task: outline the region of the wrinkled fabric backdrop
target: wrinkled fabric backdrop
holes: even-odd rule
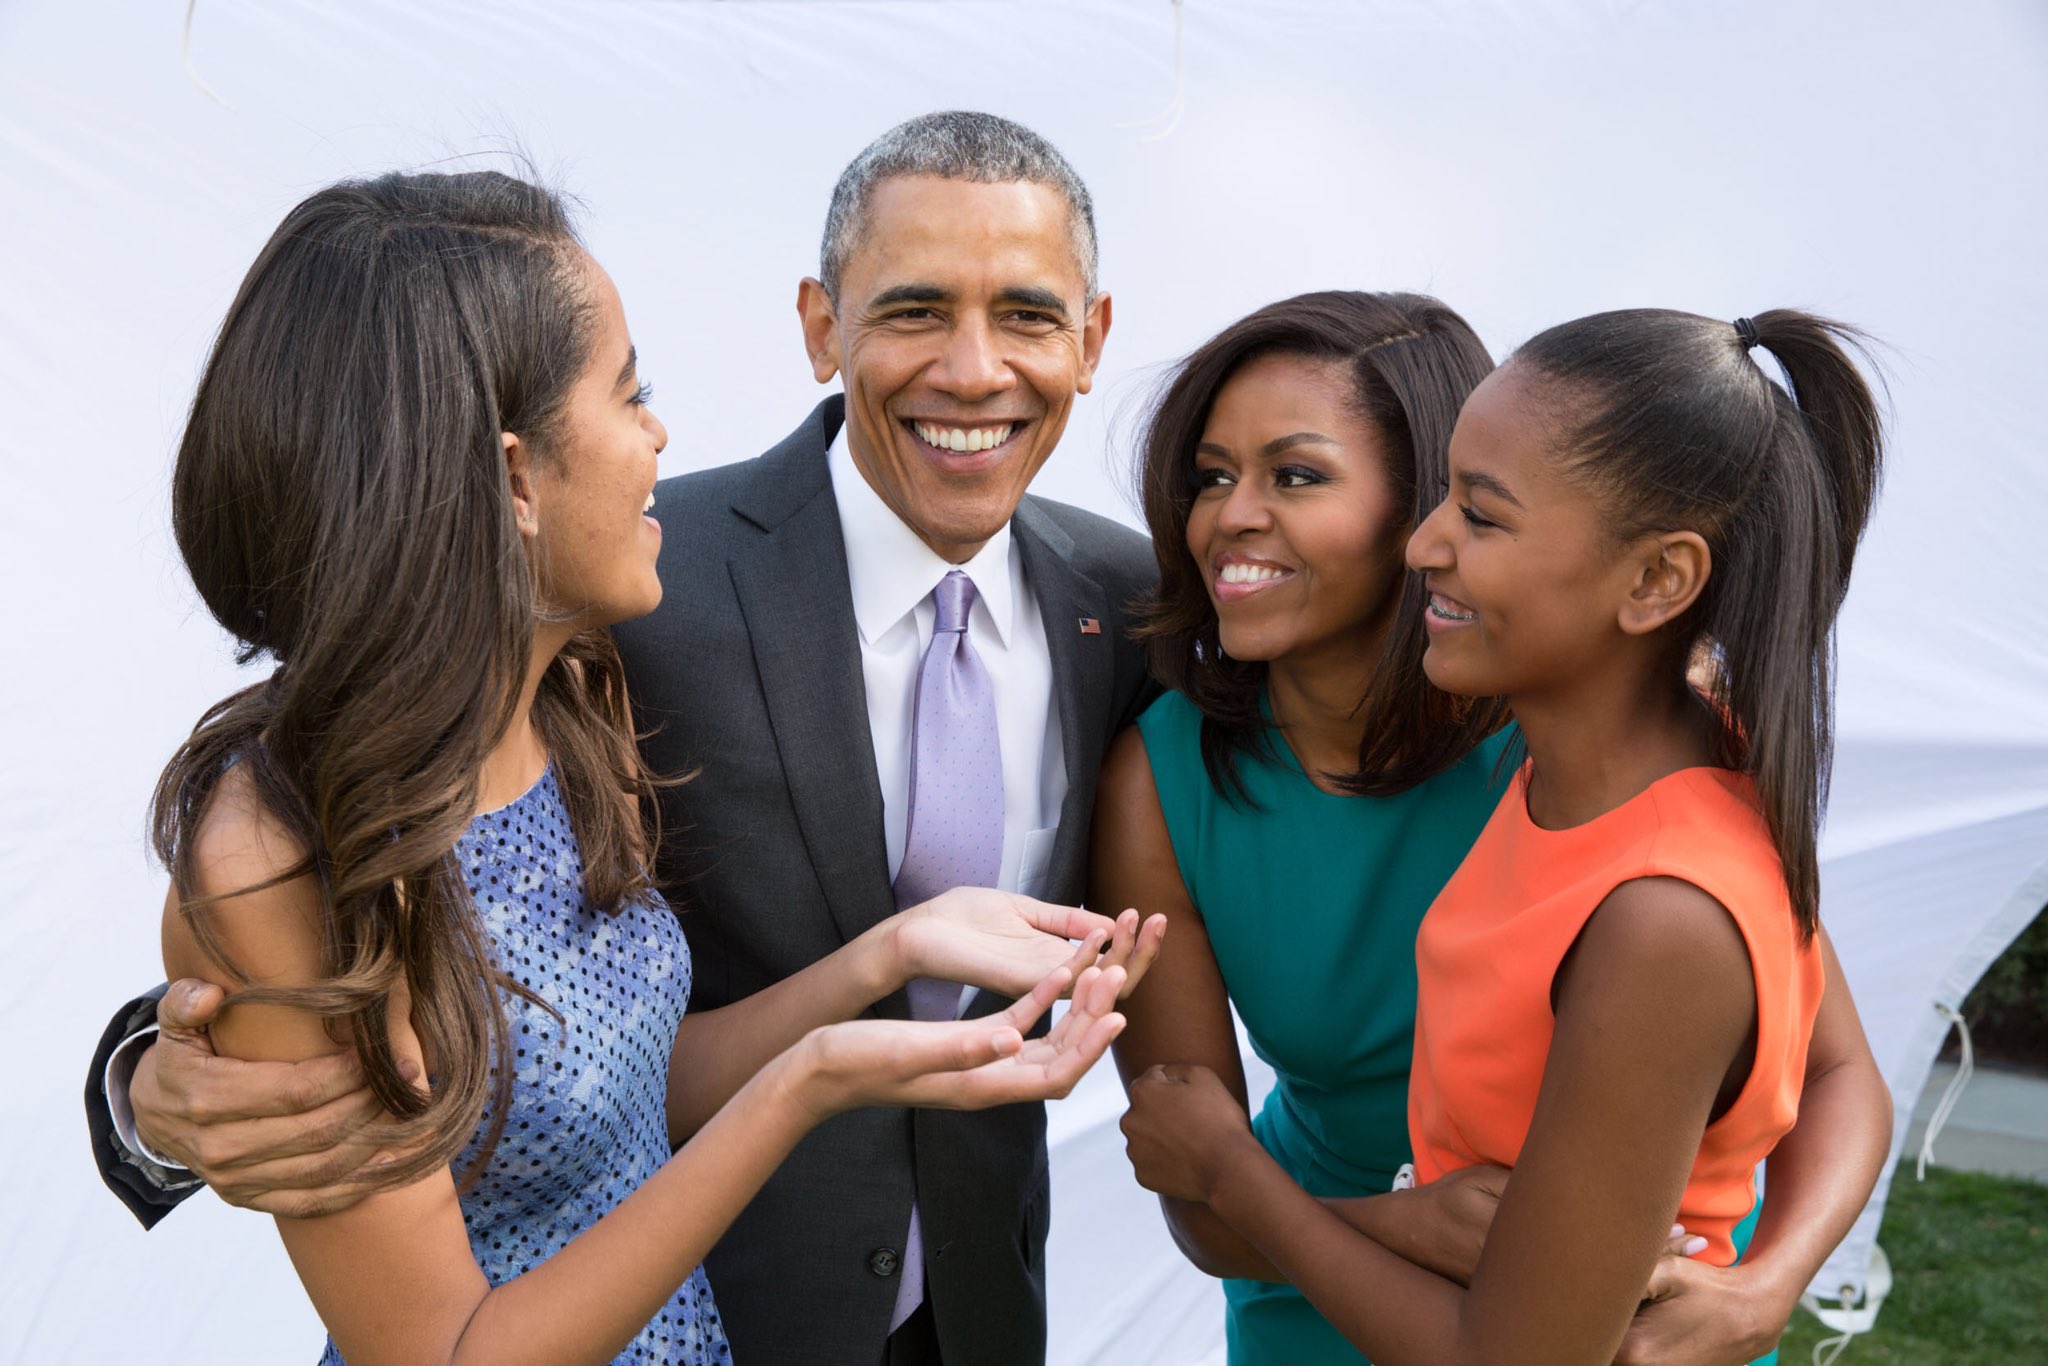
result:
[[[168,466],[204,351],[241,275],[286,208],[329,179],[519,148],[585,201],[587,242],[616,278],[671,441],[665,474],[746,457],[780,437],[815,400],[793,313],[837,170],[877,132],[934,107],[981,107],[1031,124],[1065,150],[1096,194],[1114,322],[1103,371],[1037,489],[1135,523],[1127,467],[1136,417],[1165,364],[1253,306],[1313,287],[1424,289],[1463,310],[1498,353],[1547,324],[1602,308],[1667,304],[1725,318],[1795,304],[1855,321],[1885,341],[1895,415],[1892,473],[1844,614],[1839,742],[1824,905],[1904,1121],[1945,1028],[1935,1002],[1954,1003],[2048,896],[2048,464],[2040,456],[2048,290],[2039,230],[2048,204],[2048,11],[2029,0],[1926,6],[1890,0],[1247,4],[604,0],[200,2],[185,69],[177,0],[0,2],[0,569],[11,641],[0,683],[0,915],[9,1231],[0,1244],[0,1358],[27,1362],[311,1360],[321,1336],[268,1222],[200,1198],[147,1237],[97,1184],[79,1116],[80,1069],[111,1006],[159,977],[156,927],[164,879],[145,855],[143,808],[157,769],[204,706],[239,683],[227,642],[192,596],[166,530]],[[1052,1360],[1059,1364],[1221,1361],[1220,1296],[1180,1260],[1122,1158],[1117,1083],[1107,1066],[1053,1113]],[[1875,1204],[1820,1283],[1858,1285],[1880,1212]]]

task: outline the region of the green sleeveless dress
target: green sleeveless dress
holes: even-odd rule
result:
[[[1513,770],[1499,764],[1507,735],[1491,737],[1458,765],[1395,798],[1333,796],[1315,787],[1275,731],[1271,758],[1241,757],[1238,770],[1253,804],[1234,805],[1211,785],[1200,756],[1198,709],[1182,695],[1168,692],[1138,720],[1182,880],[1205,923],[1224,981],[1257,1055],[1274,1068],[1278,1081],[1253,1123],[1254,1133],[1280,1166],[1313,1195],[1350,1196],[1384,1193],[1409,1157],[1406,1104],[1416,1002],[1414,940],[1421,918],[1488,820]],[[1291,1285],[1226,1279],[1228,1351],[1232,1366],[1308,1366],[1364,1360]]]
[[[1454,767],[1396,797],[1334,796],[1315,787],[1276,731],[1271,757],[1242,756],[1237,769],[1252,803],[1234,805],[1211,785],[1200,754],[1200,712],[1184,695],[1167,692],[1138,720],[1181,878],[1203,918],[1225,985],[1257,1055],[1275,1070],[1276,1083],[1251,1126],[1268,1154],[1314,1196],[1372,1195],[1388,1191],[1399,1167],[1410,1160],[1406,1105],[1416,1006],[1415,935],[1423,916],[1486,824],[1514,771],[1501,760],[1512,730],[1491,737]],[[1366,1360],[1291,1285],[1225,1279],[1226,1331],[1230,1366],[1354,1366]],[[1734,1233],[1737,1250],[1746,1250],[1761,1204]],[[1775,1351],[1752,1366],[1777,1366]]]

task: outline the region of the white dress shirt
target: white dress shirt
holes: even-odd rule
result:
[[[870,732],[883,804],[888,870],[893,881],[903,858],[908,822],[913,708],[918,670],[932,634],[937,612],[931,594],[945,574],[957,567],[968,575],[977,590],[969,617],[968,638],[990,676],[996,709],[1004,792],[1004,836],[999,887],[1035,895],[1043,886],[1068,782],[1044,623],[1024,572],[1021,553],[1007,524],[966,564],[952,565],[926,545],[883,501],[857,469],[843,427],[829,448],[828,467],[840,518],[861,652]]]

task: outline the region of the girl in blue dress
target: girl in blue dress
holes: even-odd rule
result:
[[[649,409],[617,290],[578,243],[556,198],[515,178],[488,174],[389,176],[321,190],[289,213],[246,277],[214,344],[179,452],[171,501],[178,546],[210,611],[271,673],[210,710],[160,779],[155,841],[175,880],[162,921],[168,975],[229,984],[234,994],[210,1031],[220,1054],[284,1062],[353,1049],[390,1119],[359,1204],[278,1224],[300,1277],[331,1334],[326,1359],[355,1362],[721,1362],[730,1356],[699,1262],[795,1142],[830,1114],[868,1103],[975,1107],[1062,1094],[1109,1042],[1135,924],[1106,919],[992,892],[948,892],[761,995],[681,1025],[691,977],[687,943],[649,880],[653,778],[640,767],[618,659],[603,628],[655,606],[660,527],[646,515],[666,432]],[[969,981],[1021,997],[1000,1017],[932,1024],[850,1018],[915,975]],[[1069,984],[1074,1008],[1042,1038],[1023,1036]]]

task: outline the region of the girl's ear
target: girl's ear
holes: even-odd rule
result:
[[[1697,600],[1711,573],[1711,552],[1701,536],[1689,530],[1665,533],[1643,540],[1633,586],[1621,609],[1619,624],[1624,632],[1634,635],[1648,635],[1682,616]]]
[[[530,538],[538,535],[538,520],[529,449],[517,434],[501,431],[501,443],[505,459],[508,484],[518,529],[522,536]]]

